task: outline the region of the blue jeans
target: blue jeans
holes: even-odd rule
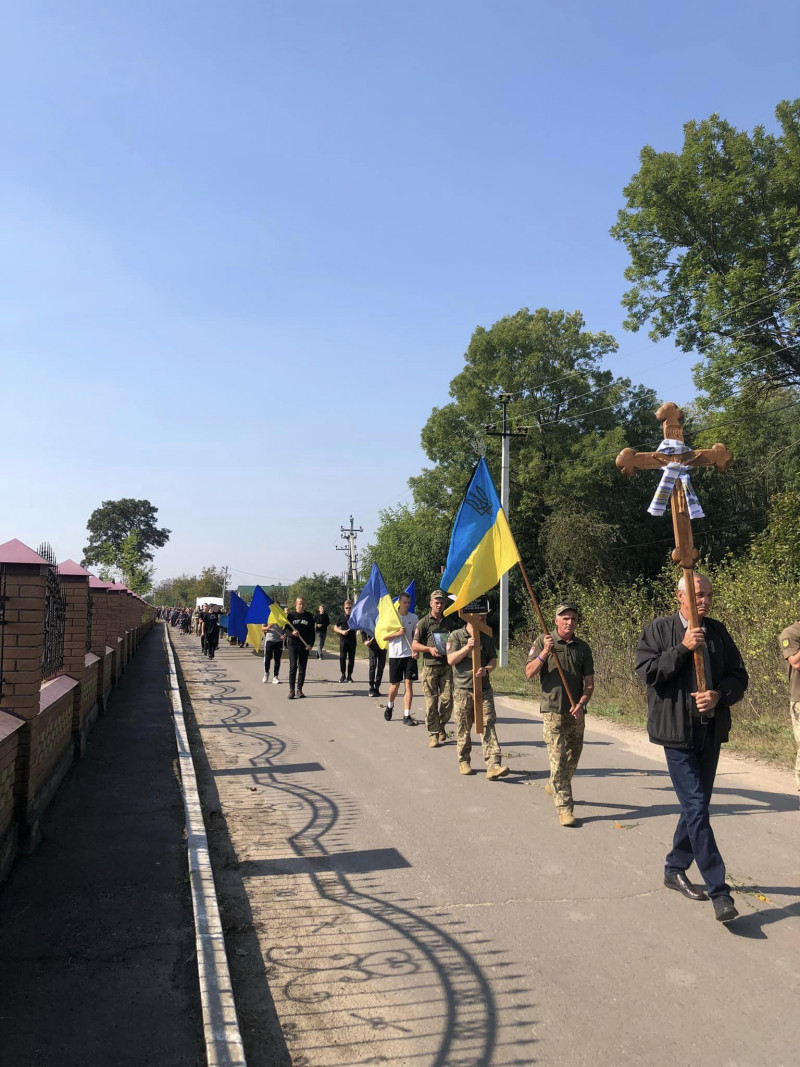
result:
[[[730,888],[725,881],[725,865],[718,849],[710,822],[709,808],[719,756],[720,746],[715,737],[715,727],[712,719],[706,726],[693,719],[693,747],[688,750],[664,748],[668,769],[681,809],[681,814],[674,835],[672,849],[665,860],[665,874],[685,872],[695,861],[711,898],[730,894]]]

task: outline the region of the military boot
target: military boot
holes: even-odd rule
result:
[[[470,775],[474,773],[469,761],[459,761],[459,773],[466,775]]]
[[[430,734],[428,743],[430,748],[434,748],[439,747],[439,740],[437,734]]]
[[[505,777],[509,772],[509,767],[500,764],[496,764],[487,768],[486,777],[491,780],[499,779]]]
[[[575,827],[579,824],[571,811],[564,809],[558,812],[559,824],[566,827]]]

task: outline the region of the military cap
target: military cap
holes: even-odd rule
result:
[[[447,600],[447,594],[441,589],[435,589],[431,594],[431,599],[438,599]]]
[[[556,608],[555,615],[558,616],[567,612],[572,611],[579,615],[578,605],[573,602],[561,602]]]

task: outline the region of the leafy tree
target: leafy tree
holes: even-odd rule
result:
[[[329,615],[335,616],[346,598],[347,592],[344,582],[339,577],[330,575],[325,572],[314,573],[301,577],[288,588],[287,602],[289,607],[293,609],[295,599],[299,596],[303,596],[306,601],[306,609],[315,614],[318,604],[324,604]]]
[[[404,506],[382,510],[374,543],[367,546],[362,559],[362,577],[365,582],[373,563],[377,562],[392,597],[406,588],[412,579],[416,580],[417,604],[422,608],[428,603],[429,595],[441,583],[441,569],[446,561],[450,532],[449,518],[433,508],[422,505],[414,509]]]
[[[191,575],[183,574],[176,577],[160,581],[155,588],[155,605],[174,605],[194,607],[198,596],[221,596],[225,575],[224,569],[211,565],[203,568],[200,575]]]
[[[141,544],[141,533],[135,529],[127,535],[122,544],[119,556],[119,564],[122,580],[129,589],[141,595],[148,593],[151,589],[154,570],[153,566],[142,562],[143,554]]]
[[[153,548],[163,547],[169,539],[171,530],[156,527],[155,522],[159,510],[148,501],[124,498],[116,501],[106,501],[92,513],[87,524],[89,543],[84,547],[83,566],[89,566],[97,564],[123,572],[123,546],[125,546],[126,566],[146,567],[153,559]],[[135,541],[127,540],[134,531],[138,536]]]
[[[776,110],[780,132],[775,136],[759,126],[750,134],[736,129],[716,114],[704,121],[685,124],[682,152],[657,152],[648,145],[640,153],[641,166],[624,191],[627,202],[610,234],[625,245],[632,259],[624,275],[633,284],[622,300],[628,312],[625,327],[635,331],[649,321],[653,340],[672,336],[683,351],[698,351],[705,359],[695,370],[695,382],[717,403],[730,396],[741,382],[756,381],[764,392],[800,383],[800,101],[781,101]]]

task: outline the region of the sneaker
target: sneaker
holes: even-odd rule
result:
[[[509,767],[500,764],[496,764],[487,768],[486,777],[491,780],[499,779],[505,777],[509,772]]]
[[[295,699],[295,694],[293,690],[290,690],[287,695],[288,699],[291,700]]]
[[[371,698],[375,696],[376,694],[374,689],[370,688],[368,691],[368,696]]]
[[[384,719],[389,722],[392,718],[393,710],[393,706],[387,705],[384,711]]]
[[[354,680],[353,679],[351,675],[348,675],[346,679],[347,682],[349,683],[353,683]]]
[[[409,716],[404,716],[403,723],[407,726],[416,726],[417,724],[416,720],[415,720]]]
[[[295,694],[298,699],[302,699],[305,698],[305,694],[303,693],[302,689],[298,689]]]
[[[570,827],[575,827],[579,824],[571,811],[563,810],[558,813],[559,822],[561,826]]]
[[[431,734],[429,737],[429,741],[428,743],[430,748],[440,747],[439,739],[437,734]]]
[[[265,672],[262,676],[262,683],[267,683],[268,681],[268,676]]]
[[[276,676],[272,678],[272,683],[273,685],[280,684],[280,679]]]
[[[438,734],[438,740],[440,744],[445,744],[447,740],[447,735],[445,730],[440,730]]]
[[[722,922],[728,922],[738,917],[739,913],[734,904],[732,897],[728,895],[713,897],[713,903],[716,920]]]
[[[459,773],[463,775],[470,775],[474,773],[469,761],[459,761]]]
[[[379,688],[375,688],[373,692],[373,695],[377,698],[381,697],[382,693],[381,695]]]
[[[346,676],[343,673],[340,678],[340,683],[345,683],[347,680]]]

